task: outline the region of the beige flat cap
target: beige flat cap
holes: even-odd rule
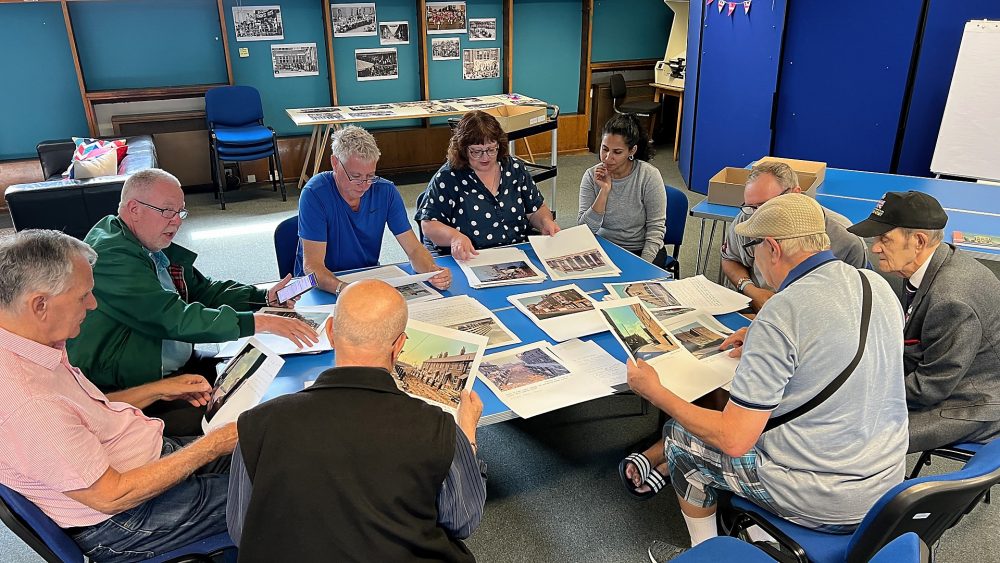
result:
[[[780,240],[802,237],[826,232],[824,214],[820,205],[811,197],[798,193],[790,193],[773,198],[762,205],[745,221],[735,226],[735,233],[755,240],[770,237]]]

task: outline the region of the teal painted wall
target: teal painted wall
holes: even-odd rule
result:
[[[658,58],[663,58],[674,13],[660,0],[594,0],[594,21],[591,54],[593,62],[615,61]]]
[[[544,100],[558,105],[563,114],[577,113],[579,98],[582,15],[582,2],[578,0],[517,0],[514,5],[514,31],[513,88],[515,92]]]

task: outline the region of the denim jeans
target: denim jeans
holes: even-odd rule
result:
[[[226,508],[230,455],[224,457],[200,469],[194,474],[158,496],[130,509],[115,515],[103,522],[77,531],[72,537],[88,558],[99,562],[117,562],[134,561],[154,557],[196,542],[207,537],[226,531]],[[195,438],[164,438],[160,457],[167,455],[189,443]]]

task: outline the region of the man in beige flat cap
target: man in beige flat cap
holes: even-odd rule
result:
[[[769,200],[738,228],[768,284],[778,289],[749,327],[730,336],[721,347],[735,346],[731,355],[741,357],[724,412],[692,406],[663,387],[655,371],[643,361],[628,364],[628,380],[632,389],[672,417],[664,428],[664,446],[659,452],[647,450],[652,463],[663,462],[668,470],[694,545],[717,534],[715,517],[717,490],[728,490],[796,524],[824,531],[847,532],[856,526],[880,496],[902,480],[908,435],[901,349],[903,317],[899,303],[887,282],[874,272],[857,269],[837,259],[830,250],[821,207],[811,197],[789,193]]]

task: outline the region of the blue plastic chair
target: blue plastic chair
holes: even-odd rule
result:
[[[677,563],[718,563],[722,561],[733,561],[737,560],[741,563],[769,563],[777,561],[755,546],[731,537],[722,536],[707,541],[671,560]],[[910,532],[898,537],[886,545],[871,559],[869,563],[926,563],[929,559],[929,550],[916,533]]]
[[[280,278],[284,278],[288,274],[293,273],[297,250],[299,241],[298,234],[298,216],[295,215],[280,222],[275,229],[273,237],[278,269]]]
[[[279,185],[283,201],[288,201],[279,154],[276,132],[263,124],[263,113],[260,95],[255,88],[247,86],[225,86],[208,90],[205,95],[206,119],[209,127],[213,177],[222,209],[225,210],[223,161],[245,162],[267,158],[272,186],[277,193]]]
[[[664,247],[652,262],[657,266],[672,273],[675,279],[680,279],[679,258],[680,246],[682,245],[688,214],[688,200],[683,191],[665,184],[667,199],[667,211],[664,238],[664,246],[673,245],[673,255],[668,255]]]
[[[903,481],[884,494],[869,511],[853,534],[829,534],[795,525],[740,497],[731,497],[731,506],[723,508],[722,521],[724,525],[730,524],[728,534],[735,537],[755,523],[778,541],[785,551],[792,553],[794,561],[827,563],[866,562],[891,540],[907,532],[915,532],[925,544],[933,546],[945,531],[953,526],[985,496],[992,485],[1000,482],[1000,439],[982,447],[962,469],[954,472]],[[756,544],[767,552],[768,547]]]
[[[0,520],[25,543],[48,563],[85,562],[84,554],[69,535],[35,505],[20,494],[6,486],[0,485]],[[186,546],[147,560],[151,563],[174,563],[206,561],[211,557],[236,548],[227,533],[220,533]]]

